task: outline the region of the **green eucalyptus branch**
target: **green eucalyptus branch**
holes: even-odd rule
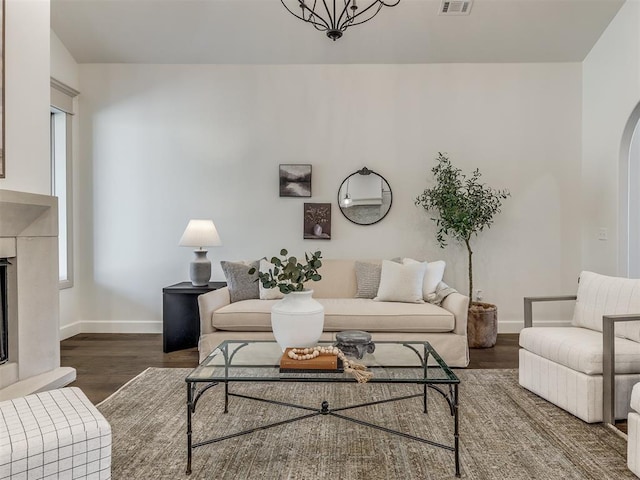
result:
[[[465,245],[468,251],[469,287],[469,295],[472,299],[473,289],[472,251],[470,244],[471,237],[488,228],[492,225],[494,216],[501,211],[502,201],[511,195],[507,189],[499,190],[488,187],[480,181],[481,173],[476,168],[468,178],[461,170],[453,166],[446,154],[438,152],[437,164],[431,171],[435,178],[435,186],[427,189],[415,199],[415,205],[421,206],[428,212],[438,214],[431,218],[437,225],[436,239],[441,248],[445,248],[447,238],[451,238]]]
[[[321,257],[321,252],[317,251],[310,255],[305,252],[305,264],[299,263],[297,258],[294,256],[287,257],[288,253],[287,249],[282,249],[279,255],[283,258],[272,257],[270,261],[273,267],[266,272],[258,272],[258,279],[266,289],[277,288],[285,295],[291,292],[304,290],[304,284],[309,281],[318,281],[322,278],[317,270],[322,266]],[[256,268],[251,268],[248,272],[250,276],[256,273]]]

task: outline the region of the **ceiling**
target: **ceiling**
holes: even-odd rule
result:
[[[398,6],[384,9],[369,23],[348,29],[342,38],[335,42],[287,12],[279,0],[51,0],[51,27],[79,63],[245,64],[404,63],[491,62],[563,62],[582,61],[623,4],[625,0],[475,0],[468,16],[438,16],[441,0],[401,0]],[[368,0],[358,0],[361,7]]]

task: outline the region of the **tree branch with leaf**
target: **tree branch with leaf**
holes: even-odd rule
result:
[[[447,245],[446,241],[447,237],[463,243],[467,247],[468,259],[469,298],[473,299],[473,271],[471,237],[488,228],[492,225],[494,216],[501,211],[502,201],[511,195],[507,189],[499,190],[487,186],[480,181],[481,173],[476,168],[468,178],[461,170],[452,165],[447,155],[439,152],[436,159],[437,164],[431,171],[435,178],[435,187],[425,189],[415,200],[415,204],[421,206],[428,212],[438,214],[431,218],[436,224],[438,228],[436,236],[439,245],[442,249]]]
[[[285,248],[280,251],[281,258],[273,256],[269,262],[274,266],[266,272],[258,272],[258,279],[266,289],[277,288],[284,294],[304,290],[305,282],[314,281],[318,281],[322,278],[318,271],[322,265],[322,256],[320,250],[312,254],[305,253],[305,264],[300,263],[295,256],[288,256],[288,252]],[[249,276],[255,274],[257,269],[252,267],[248,272]]]

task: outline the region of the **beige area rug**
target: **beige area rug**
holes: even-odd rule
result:
[[[453,453],[330,416],[320,416],[200,447],[193,452],[193,474],[186,476],[186,386],[184,379],[190,370],[150,368],[101,404],[99,409],[111,423],[113,431],[113,479],[329,479],[333,480],[414,479],[455,479]],[[460,395],[461,417],[460,430],[462,479],[617,479],[636,478],[626,467],[626,440],[601,424],[587,424],[518,386],[516,370],[456,370],[461,380]],[[232,397],[228,414],[223,414],[224,395],[222,386],[215,386],[200,399],[194,419],[194,441],[201,440],[296,416],[304,412],[270,404]],[[388,395],[420,392],[419,387],[410,385],[304,384],[233,384],[232,391],[317,407],[325,398],[334,407],[384,398]],[[422,414],[421,399],[412,399],[344,412],[349,415],[450,445],[453,440],[453,421],[443,398],[433,392],[429,398],[429,415]]]

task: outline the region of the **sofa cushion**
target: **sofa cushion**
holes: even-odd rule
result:
[[[429,262],[423,262],[426,264],[426,268],[423,283],[423,298],[426,302],[436,291],[437,287],[443,278],[446,266],[446,262],[442,260]],[[420,263],[416,260],[408,258],[403,258],[401,263],[405,264]]]
[[[603,341],[602,334],[594,330],[576,327],[534,327],[523,329],[520,334],[520,346],[530,352],[549,360],[588,375],[603,375]],[[616,373],[623,374],[640,373],[640,344],[623,338],[615,338],[615,365]]]
[[[387,260],[383,260],[382,265],[380,283],[377,295],[374,300],[381,301],[415,303],[423,303],[423,296],[422,287],[427,264],[418,262],[410,264],[399,264]]]
[[[212,327],[219,330],[240,331],[271,331],[271,323],[270,316],[271,306],[280,300],[256,300],[252,299],[239,302],[232,303],[216,310],[212,316]]]
[[[415,333],[430,332],[449,332],[453,331],[455,324],[454,314],[438,306],[426,303],[417,304],[392,302],[383,302],[366,299],[317,299],[325,308],[325,318],[324,331],[339,331],[349,329],[362,330],[370,332],[411,332]]]
[[[577,296],[572,325],[602,332],[602,316],[609,314],[633,314],[640,313],[640,279],[632,279],[607,276],[585,271],[580,274]],[[616,325],[616,336],[640,342],[640,322],[621,322]]]
[[[313,296],[315,299],[324,298],[354,298],[357,290],[356,276],[355,271],[355,260],[341,259],[322,259],[322,267],[318,270],[323,279],[317,282],[311,281],[306,283],[305,288],[314,290]]]
[[[381,272],[381,264],[369,262],[355,261],[355,271],[357,283],[357,291],[355,297],[358,298],[373,299],[377,294],[380,282]]]
[[[407,333],[452,332],[455,325],[454,315],[443,308],[430,304],[409,304],[386,302],[378,302],[368,299],[327,299],[315,298],[325,307],[325,318],[324,331],[340,331],[350,329],[364,330],[371,332],[403,332]],[[270,308],[277,301],[259,300],[246,300],[228,305],[217,310],[212,316],[212,326],[218,330],[239,331],[271,331]]]
[[[231,303],[249,299],[255,299],[259,298],[258,276],[257,271],[252,275],[248,273],[251,268],[259,269],[259,261],[238,262],[220,261],[220,263],[228,286],[230,299]]]

